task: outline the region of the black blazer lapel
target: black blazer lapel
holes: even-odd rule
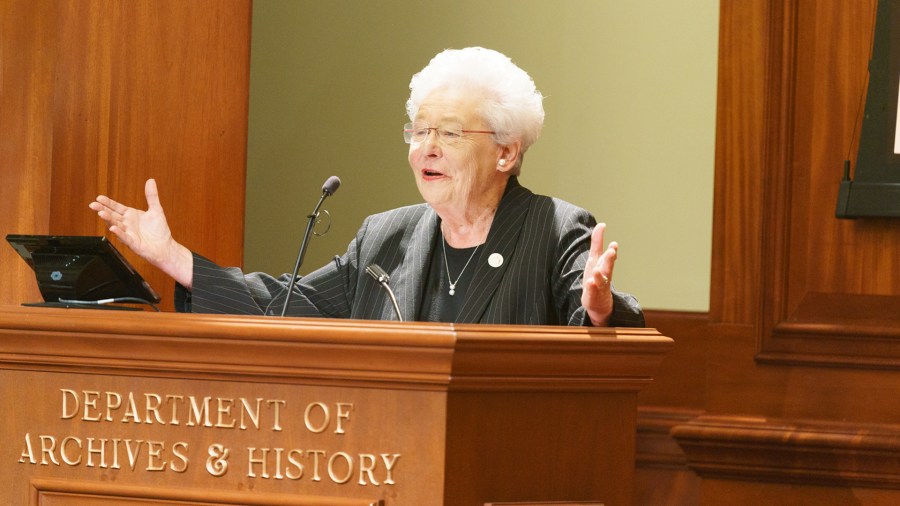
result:
[[[515,177],[512,177],[494,218],[485,244],[480,253],[474,274],[472,286],[467,289],[467,296],[457,320],[458,323],[475,323],[479,322],[510,264],[520,237],[533,193],[520,185]],[[491,260],[491,256],[502,259],[502,264],[493,267]]]
[[[438,227],[438,216],[431,207],[427,207],[410,235],[402,243],[400,247],[405,250],[402,263],[391,275],[390,284],[395,293],[399,307],[405,321],[412,321],[417,319],[424,289],[425,277],[428,273]],[[394,310],[389,298],[386,298],[385,314],[389,315],[388,319],[395,319]]]

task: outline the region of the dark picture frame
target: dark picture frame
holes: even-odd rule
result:
[[[869,79],[858,153],[854,175],[855,179],[851,180],[850,175],[849,161],[845,162],[844,177],[840,184],[836,212],[837,218],[900,217],[900,124],[898,114],[900,107],[900,2],[880,0],[877,6],[872,55],[869,64]]]

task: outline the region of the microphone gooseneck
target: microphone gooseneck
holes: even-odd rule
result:
[[[297,278],[298,273],[303,261],[308,244],[308,241],[316,220],[319,215],[319,211],[325,199],[335,193],[341,184],[341,180],[336,176],[331,176],[325,182],[322,187],[322,194],[312,212],[308,217],[307,225],[300,247],[297,259],[289,282],[287,288],[287,292],[280,316],[285,316]]]
[[[389,285],[390,277],[386,271],[377,264],[371,264],[366,267],[366,273],[378,282],[387,292],[392,302],[394,309],[399,321],[404,321],[399,308],[395,295]]]

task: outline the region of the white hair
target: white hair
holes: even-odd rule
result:
[[[438,54],[419,72],[413,76],[410,82],[410,95],[405,107],[410,120],[414,120],[421,103],[435,90],[448,87],[468,89],[484,94],[485,101],[480,110],[481,117],[495,133],[494,141],[504,146],[516,140],[521,140],[521,154],[525,152],[539,137],[544,122],[543,97],[528,74],[512,62],[510,58],[496,51],[479,47],[470,47],[462,49],[447,49]]]

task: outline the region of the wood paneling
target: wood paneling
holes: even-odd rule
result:
[[[658,330],[666,336],[675,336],[673,350],[668,353],[654,377],[654,382],[641,391],[639,397],[642,405],[663,406],[667,409],[692,410],[702,410],[706,404],[708,344],[710,318],[708,313],[647,310],[645,316],[647,326]],[[689,370],[684,369],[689,364]]]
[[[758,308],[750,302],[758,300],[760,292],[758,283],[761,253],[759,238],[761,215],[759,203],[763,178],[761,172],[749,169],[764,166],[765,95],[765,73],[762,69],[767,57],[769,18],[768,2],[758,1],[746,2],[720,1],[719,65],[718,70],[713,235],[710,321],[737,324],[750,324],[755,321]]]
[[[45,233],[75,235],[103,235],[103,224],[86,205],[101,193],[136,207],[145,207],[144,180],[155,176],[174,235],[187,246],[226,264],[241,265],[242,258],[244,194],[249,78],[250,0],[28,1],[13,0],[2,5],[3,103],[3,192],[15,192],[8,211],[0,214],[0,231],[7,233]],[[4,264],[16,265],[9,284],[3,283],[2,302],[16,303],[38,299],[33,279],[24,264],[2,246]],[[171,308],[172,281],[121,247],[124,254],[165,299],[164,307]]]
[[[900,403],[895,400],[900,370],[900,221],[884,219],[837,220],[834,215],[843,160],[855,160],[874,22],[875,0],[722,0],[721,7],[712,279],[710,317],[648,312],[648,324],[666,329],[676,345],[653,386],[643,393],[638,448],[648,448],[642,469],[659,471],[638,475],[639,495],[662,504],[786,504],[894,504],[898,497],[898,454]],[[673,434],[683,450],[687,468],[699,473],[700,481],[685,480],[676,452],[665,453]],[[678,413],[684,409],[697,411],[695,419],[678,421]],[[660,420],[672,423],[669,435]],[[667,454],[671,468],[661,468]],[[666,490],[664,499],[651,491]]]
[[[896,506],[900,501],[900,493],[894,490],[863,488],[812,486],[792,484],[751,482],[747,481],[721,480],[713,478],[705,478],[699,504],[705,505],[738,504],[756,505],[765,504],[773,504],[797,506],[844,506],[853,505],[876,506]]]
[[[839,220],[834,217],[838,181],[844,159],[856,159],[860,104],[864,93],[874,25],[875,2],[786,2],[780,18],[784,38],[773,45],[769,73],[781,77],[769,81],[767,182],[763,205],[767,212],[764,228],[772,232],[762,235],[763,249],[764,318],[760,330],[760,360],[862,367],[900,367],[900,267],[900,227],[896,220],[879,219]]]
[[[887,422],[899,412],[897,406],[862,403],[867,388],[881,390],[896,380],[895,375],[865,370],[896,367],[900,352],[900,262],[900,222],[883,219],[848,221],[835,219],[834,212],[843,159],[855,157],[857,127],[873,28],[875,1],[848,2],[799,0],[722,1],[715,209],[713,293],[709,328],[695,332],[708,351],[705,411],[741,411],[781,418],[792,416],[853,419],[870,422]],[[815,386],[833,385],[834,392],[823,392]],[[835,391],[845,398],[828,400]]]
[[[0,304],[40,300],[33,273],[3,238],[8,234],[24,231],[32,233],[47,233],[49,226],[50,164],[52,152],[52,103],[57,24],[56,5],[53,1],[10,0],[0,2],[0,242]]]
[[[654,381],[638,395],[641,406],[638,411],[636,448],[635,503],[645,506],[683,504],[690,505],[699,503],[700,478],[688,467],[684,452],[670,433],[674,427],[687,423],[704,413],[707,390],[709,314],[697,313],[649,310],[645,312],[647,325],[675,337],[673,349],[667,354],[654,377]]]
[[[687,464],[684,452],[675,440],[670,434],[674,427],[687,423],[701,415],[702,411],[674,408],[653,408],[645,407],[638,410],[635,491],[635,504],[643,506],[667,506],[675,504],[695,504],[699,503],[700,478]]]

